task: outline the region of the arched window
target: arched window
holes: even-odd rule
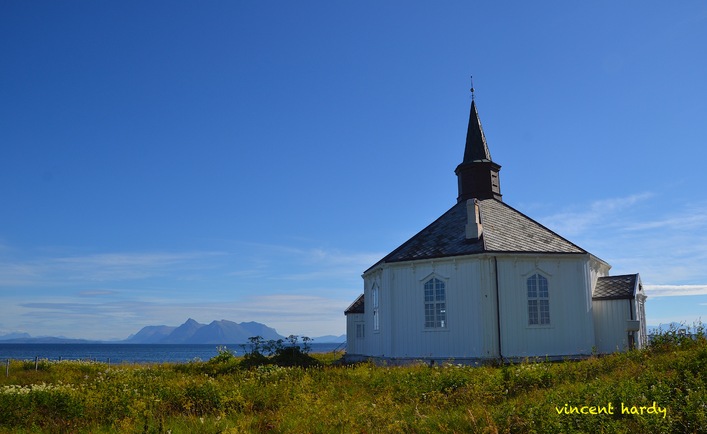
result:
[[[548,283],[547,278],[539,274],[534,274],[527,279],[528,314],[528,325],[550,325],[550,320],[549,300]]]
[[[432,278],[424,284],[424,298],[425,320],[425,328],[447,328],[446,310],[446,298],[445,283],[437,278]]]

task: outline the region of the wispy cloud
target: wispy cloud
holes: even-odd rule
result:
[[[553,214],[539,220],[562,235],[567,236],[574,242],[609,262],[614,266],[612,273],[616,274],[640,272],[646,284],[659,285],[699,285],[707,281],[707,269],[703,266],[707,260],[707,203],[695,201],[680,203],[676,198],[645,192],[618,198],[611,198],[575,206],[573,211]]]
[[[307,261],[312,269],[307,271],[298,272],[287,274],[282,276],[283,279],[297,280],[324,279],[336,276],[347,276],[359,280],[362,272],[385,255],[381,253],[346,253],[335,250],[314,249],[306,253]]]
[[[646,293],[649,297],[683,296],[707,295],[707,284],[701,285],[644,285]]]
[[[238,322],[247,321],[258,321],[275,328],[281,333],[313,336],[344,332],[343,311],[352,301],[341,295],[318,296],[307,293],[273,293],[275,294],[235,296],[229,301],[182,301],[164,300],[146,301],[138,297],[121,300],[110,299],[87,302],[72,297],[56,297],[51,301],[20,302],[2,315],[5,320],[16,324],[13,329],[25,329],[29,324],[34,334],[48,334],[95,339],[123,339],[147,325],[179,325],[190,317],[205,324],[216,319],[226,319]],[[84,327],[87,323],[93,324],[89,330]]]
[[[77,294],[83,297],[95,297],[102,296],[115,295],[117,291],[107,290],[88,290],[86,291],[81,291]]]
[[[644,192],[625,197],[604,199],[592,202],[586,206],[577,207],[573,210],[568,210],[544,217],[541,220],[544,224],[564,236],[569,236],[578,234],[591,229],[595,230],[599,226],[609,226],[617,223],[617,215],[622,211],[630,208],[636,204],[647,200],[655,196],[649,192]]]
[[[64,255],[36,257],[28,260],[5,261],[0,266],[0,286],[29,286],[44,285],[48,283],[58,286],[80,282],[95,282],[118,281],[142,279],[177,272],[182,273],[186,270],[210,266],[207,260],[224,254],[220,252],[188,252],[184,253],[105,253],[89,255]]]
[[[659,229],[664,229],[688,231],[707,226],[707,210],[703,209],[687,209],[684,215],[674,216],[669,216],[654,220],[625,225],[625,229],[629,231],[639,231]]]
[[[705,201],[682,201],[673,196],[656,193],[641,193],[619,198],[612,198],[574,206],[571,211],[564,211],[539,219],[544,224],[613,265],[611,274],[640,273],[649,299],[646,307],[649,323],[692,321],[704,314],[704,308],[698,304],[707,293],[707,208]]]
[[[222,319],[263,322],[285,333],[306,334],[310,336],[343,332],[345,323],[343,311],[360,291],[362,271],[384,255],[378,253],[350,252],[322,247],[296,248],[286,245],[239,243],[231,251],[205,252],[147,252],[125,253],[104,252],[90,255],[54,254],[4,262],[0,267],[0,287],[5,290],[0,315],[6,324],[15,324],[11,328],[28,330],[33,334],[52,334],[93,339],[124,338],[146,325],[178,325],[190,317],[202,322]]]
[[[296,248],[285,245],[248,243],[249,247],[247,258],[238,265],[238,269],[228,272],[233,276],[254,278],[259,277],[273,280],[298,282],[331,280],[336,281],[344,279],[350,282],[355,281],[357,285],[364,270],[384,256],[382,252],[348,252],[337,249],[332,249],[319,247],[305,248]]]

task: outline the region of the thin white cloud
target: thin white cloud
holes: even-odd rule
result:
[[[203,258],[208,258],[222,254],[214,252],[189,252],[187,253],[111,253],[83,256],[54,258],[47,264],[52,270],[66,273],[70,276],[79,278],[83,280],[122,280],[139,279],[162,274],[167,271],[176,268],[192,267],[202,263]]]
[[[583,209],[572,211],[565,211],[541,218],[541,222],[563,236],[575,235],[600,226],[612,225],[616,222],[615,218],[620,212],[649,199],[655,195],[649,192],[644,192],[625,197],[604,199],[593,202]]]
[[[351,252],[319,247],[306,248],[250,243],[247,248],[229,252],[188,252],[104,253],[88,255],[53,254],[0,264],[0,288],[7,289],[0,315],[12,329],[28,329],[32,335],[56,335],[92,339],[123,339],[146,325],[179,325],[190,317],[204,323],[219,319],[260,322],[276,328],[281,333],[303,334],[312,336],[343,333],[345,326],[343,311],[361,290],[361,272],[384,255],[376,253]]]
[[[126,300],[111,300],[91,299],[88,303],[86,298],[54,297],[47,301],[25,302],[14,303],[12,309],[0,307],[0,313],[3,318],[17,325],[14,329],[30,329],[33,335],[59,335],[78,338],[99,339],[124,339],[147,325],[181,325],[188,317],[204,323],[222,319],[238,322],[257,321],[274,328],[281,334],[295,334],[313,336],[344,333],[345,325],[343,312],[351,301],[344,296],[336,297],[341,291],[332,290],[332,296],[320,296],[302,293],[280,293],[264,295],[234,296],[231,300],[217,301],[183,301],[175,302],[167,299],[147,301],[137,298]],[[85,328],[86,323],[93,324],[89,330]]]
[[[85,291],[80,291],[77,295],[84,297],[95,297],[100,296],[115,295],[117,291],[107,290],[87,290]]]
[[[679,203],[675,198],[651,193],[640,193],[621,198],[613,198],[589,203],[578,211],[558,213],[539,220],[562,235],[569,237],[572,241],[612,264],[612,274],[619,274],[640,272],[644,282],[650,282],[655,285],[699,285],[707,280],[707,269],[703,266],[707,260],[707,202]],[[674,295],[683,295],[688,289],[674,290]],[[671,295],[668,290],[657,293]]]
[[[707,225],[707,210],[692,210],[685,214],[677,216],[671,216],[656,220],[644,222],[639,222],[625,226],[625,229],[631,231],[636,231],[660,229],[680,230],[684,231],[697,229]]]
[[[299,282],[329,280],[346,280],[359,282],[361,273],[385,255],[383,253],[373,252],[347,252],[336,249],[329,249],[318,247],[306,249],[280,245],[248,243],[257,250],[250,250],[246,261],[238,265],[240,269],[232,271],[228,275],[246,278],[252,278],[259,277],[273,280]],[[272,270],[283,270],[277,273]]]
[[[0,287],[41,286],[50,283],[55,286],[73,285],[78,282],[115,281],[134,280],[175,273],[183,273],[187,270],[211,267],[209,260],[224,253],[218,252],[189,252],[185,253],[106,253],[80,256],[62,255],[50,257],[38,257],[27,260],[6,261],[0,265]]]
[[[685,296],[707,295],[707,284],[701,285],[644,285],[644,289],[649,297]]]
[[[249,243],[241,243],[250,247],[248,250],[249,255],[261,261],[261,264],[268,263],[263,258],[283,257],[301,264],[320,265],[324,266],[345,265],[347,266],[352,265],[363,267],[368,267],[385,255],[378,252],[347,252],[337,249],[331,249],[320,247],[304,248],[294,247],[286,245],[247,242]]]

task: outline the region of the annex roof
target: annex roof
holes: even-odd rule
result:
[[[361,294],[344,312],[345,315],[352,314],[356,314],[365,313],[364,306],[364,294]]]
[[[479,200],[480,221],[483,227],[483,235],[478,239],[470,240],[466,238],[465,228],[467,221],[466,202],[459,202],[432,223],[375,264],[372,268],[381,263],[388,263],[486,253],[547,253],[586,254],[586,251],[501,201],[496,199]]]
[[[627,274],[629,275],[606,276],[598,278],[593,294],[592,299],[596,300],[599,299],[631,299],[635,298],[636,291],[639,290],[640,278],[638,274]]]

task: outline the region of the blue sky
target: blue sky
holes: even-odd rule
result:
[[[612,274],[640,272],[648,293],[648,324],[707,318],[707,176],[703,167],[707,151],[707,3],[691,0],[671,3],[652,1],[545,2],[391,1],[324,2],[138,1],[104,2],[4,1],[0,7],[0,331],[99,339],[124,338],[146,325],[179,325],[189,317],[205,323],[216,319],[265,322],[284,334],[320,335],[345,333],[344,309],[362,290],[361,272],[454,205],[457,193],[454,169],[462,159],[470,99],[469,75],[473,73],[477,104],[493,159],[500,164],[503,200],[613,265]]]

